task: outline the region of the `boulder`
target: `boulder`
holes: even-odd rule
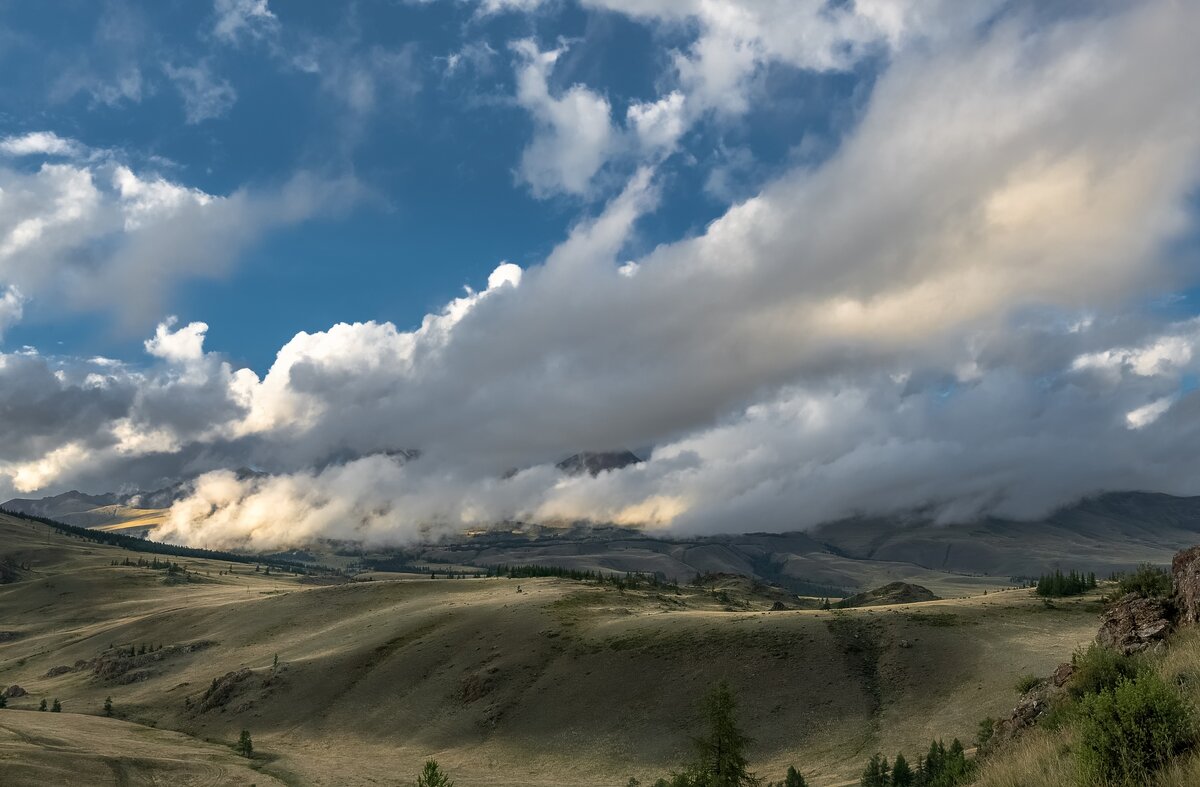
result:
[[[1166,600],[1144,597],[1131,593],[1118,600],[1104,615],[1097,641],[1101,646],[1115,650],[1127,655],[1145,650],[1163,640],[1171,628],[1173,621],[1171,605]]]
[[[28,692],[18,685],[11,685],[4,692],[4,696],[7,698],[17,698],[26,696]]]
[[[1069,662],[1063,662],[1054,671],[1051,678],[1053,685],[1057,688],[1062,688],[1071,678],[1075,671],[1075,665]]]
[[[1009,716],[998,720],[993,723],[991,736],[981,750],[985,753],[1002,746],[1019,735],[1025,730],[1036,725],[1040,718],[1050,709],[1053,698],[1063,690],[1043,682],[1024,693]]]
[[[1174,557],[1172,563],[1172,575],[1175,600],[1180,623],[1184,625],[1200,623],[1200,545],[1178,552]]]

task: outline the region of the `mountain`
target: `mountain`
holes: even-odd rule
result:
[[[557,468],[571,475],[580,475],[586,472],[594,477],[601,472],[618,469],[643,461],[638,456],[627,450],[604,452],[581,452],[573,455],[556,464]]]

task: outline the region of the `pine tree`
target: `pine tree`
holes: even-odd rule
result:
[[[891,782],[889,774],[889,766],[886,757],[876,754],[869,760],[860,780],[861,787],[890,787]]]
[[[783,787],[808,787],[805,778],[798,772],[794,766],[789,766],[785,779],[783,783]]]
[[[113,703],[111,697],[106,697],[104,704],[104,715],[110,718],[113,714]]]
[[[40,703],[38,710],[42,712],[47,711],[47,701],[43,698]]]
[[[239,739],[235,747],[236,752],[242,756],[248,758],[252,756],[253,752],[253,745],[250,733],[246,730],[242,730],[240,734]]]
[[[0,709],[7,708],[7,697],[4,693],[0,693]]]
[[[51,712],[56,713],[61,713],[62,709],[62,705],[58,698],[54,698],[51,708]]]
[[[705,787],[739,787],[758,784],[754,774],[749,771],[745,751],[751,740],[738,727],[736,721],[736,702],[729,685],[722,680],[703,701],[702,712],[708,726],[708,734],[693,741],[698,757],[691,770],[694,782]]]
[[[893,787],[911,787],[914,783],[914,774],[908,764],[902,753],[896,755],[892,768],[892,783]]]
[[[454,784],[442,770],[435,760],[430,759],[426,762],[424,767],[416,782],[416,787],[454,787]]]

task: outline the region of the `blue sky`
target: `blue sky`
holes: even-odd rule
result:
[[[188,485],[162,536],[191,543],[272,548],[329,535],[396,543],[514,519],[552,523],[584,519],[695,532],[796,529],[845,516],[919,511],[945,523],[991,516],[1029,518],[1106,489],[1199,493],[1194,445],[1200,437],[1200,242],[1200,96],[1195,89],[1200,6],[1168,0],[1047,4],[1020,0],[367,0],[344,3],[231,0],[0,3],[0,117],[0,496]],[[644,462],[595,477],[564,477],[554,463],[578,451],[645,448]]]
[[[672,49],[685,48],[696,34],[687,24],[657,29],[610,11],[562,3],[543,13],[483,12],[474,3],[287,3],[225,38],[217,32],[222,10],[206,3],[79,2],[56,4],[7,3],[0,7],[5,34],[0,65],[23,76],[0,87],[0,114],[6,135],[45,130],[109,150],[179,183],[217,195],[248,187],[270,188],[300,170],[356,178],[363,192],[353,205],[262,237],[242,251],[233,270],[216,280],[180,280],[164,306],[171,314],[210,323],[208,345],[264,373],[282,344],[299,330],[318,331],[338,321],[389,320],[409,328],[468,286],[478,288],[501,259],[527,265],[542,259],[572,226],[619,190],[637,162],[611,161],[586,194],[533,194],[515,171],[532,132],[531,118],[516,102],[512,42],[530,37],[541,49],[567,47],[548,79],[553,92],[581,83],[608,99],[617,118],[634,102],[656,100]],[[698,122],[659,170],[661,207],[641,220],[628,246],[631,254],[699,231],[734,200],[748,195],[785,162],[828,155],[869,90],[875,64],[869,57],[845,71],[813,72],[774,63],[761,74],[763,98],[733,123]],[[56,304],[33,301],[23,322],[8,332],[7,345],[136,359],[152,322],[114,327],[106,314],[66,315]],[[189,116],[187,86],[171,73],[201,68],[214,105]],[[354,74],[370,82],[370,107],[351,108]],[[329,75],[307,71],[310,57]]]

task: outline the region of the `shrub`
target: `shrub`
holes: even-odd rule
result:
[[[1037,687],[1043,683],[1043,679],[1037,675],[1031,674],[1026,674],[1019,678],[1015,686],[1018,693],[1022,695]]]
[[[1171,595],[1173,589],[1172,584],[1172,577],[1168,571],[1147,563],[1142,563],[1135,572],[1120,575],[1118,583],[1118,590],[1121,595],[1132,593],[1144,596],[1155,597],[1166,597]]]
[[[976,737],[977,747],[984,748],[994,735],[996,722],[994,718],[989,716],[984,718],[978,723]]]
[[[1079,725],[1078,762],[1081,780],[1086,783],[1133,787],[1150,783],[1151,774],[1166,765],[1170,759],[1191,747],[1195,739],[1196,730],[1190,709],[1170,686],[1155,673],[1144,671],[1132,679],[1121,680],[1115,687],[1086,698],[1082,704]]]
[[[1092,643],[1086,651],[1074,653],[1072,660],[1076,669],[1067,688],[1071,696],[1077,698],[1095,694],[1115,688],[1122,680],[1132,679],[1137,674],[1139,663],[1135,657],[1127,656]]]

